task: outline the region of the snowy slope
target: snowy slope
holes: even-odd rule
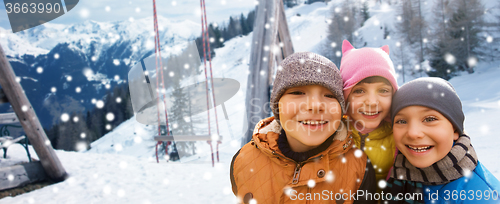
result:
[[[240,90],[236,95],[225,103],[229,117],[228,121],[219,115],[219,126],[224,139],[220,147],[220,162],[212,169],[209,147],[206,143],[199,143],[200,154],[180,162],[167,162],[163,158],[158,165],[154,158],[154,127],[140,124],[133,118],[123,123],[108,134],[92,144],[92,149],[86,152],[74,152],[56,151],[70,178],[63,182],[12,198],[8,197],[0,200],[0,204],[33,203],[181,203],[236,203],[232,193],[229,177],[229,167],[231,158],[239,148],[241,135],[247,129],[244,125],[245,96],[251,35],[228,40],[225,47],[216,50],[217,56],[213,61],[214,77],[223,77],[235,79],[240,83]],[[500,93],[499,86],[500,68],[497,63],[481,63],[474,74],[464,74],[451,80],[463,102],[463,109],[466,115],[465,130],[469,133],[480,160],[496,177],[500,179],[500,165],[496,159],[500,157],[500,153],[497,149],[500,143],[493,129],[500,126]],[[326,36],[325,13],[341,1],[337,0],[329,3],[329,7],[325,7],[323,2],[310,5],[301,5],[286,11],[295,51],[317,51]],[[368,39],[364,36],[369,46],[381,46],[388,43],[391,47],[395,47],[395,40],[382,40],[383,31],[378,26],[383,23],[389,26],[393,20],[394,13],[390,8],[374,7],[372,18],[358,32],[381,36],[377,39]],[[9,159],[0,159],[0,166],[15,161],[27,160],[22,146],[17,145],[9,149]],[[218,115],[222,112],[219,106]],[[401,86],[402,81],[398,80]]]

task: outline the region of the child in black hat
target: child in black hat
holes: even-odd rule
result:
[[[391,193],[392,198],[385,197],[392,203],[499,203],[498,189],[500,191],[500,182],[479,162],[469,137],[463,130],[464,116],[460,99],[450,83],[440,78],[426,77],[414,80],[402,86],[394,95],[391,109],[394,139],[399,152],[395,159],[394,166],[387,185],[386,193]],[[406,193],[419,193],[417,194],[404,194]]]

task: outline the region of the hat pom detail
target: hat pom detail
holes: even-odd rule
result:
[[[342,49],[342,54],[345,55],[347,51],[349,51],[353,49],[354,49],[354,48],[350,42],[348,40],[344,40],[343,42]]]
[[[380,48],[380,49],[387,53],[389,56],[390,51],[389,53],[389,46],[387,45],[385,45]]]

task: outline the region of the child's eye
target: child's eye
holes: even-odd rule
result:
[[[380,89],[379,92],[382,93],[388,93],[391,91],[389,89],[383,88],[385,89]]]
[[[291,91],[293,92],[289,92],[288,94],[297,95],[302,95],[305,93],[301,91]]]
[[[396,119],[394,123],[397,124],[406,124],[406,121],[402,119],[397,119],[397,121]]]
[[[431,122],[437,120],[437,118],[432,116],[429,116],[425,118],[424,121],[425,122]]]
[[[325,97],[331,98],[335,98],[335,95],[331,94],[326,94]]]
[[[354,89],[352,93],[359,94],[365,92],[361,89],[355,89],[355,91]]]

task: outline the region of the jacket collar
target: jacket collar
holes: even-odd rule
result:
[[[281,152],[278,147],[278,139],[282,129],[281,125],[273,118],[275,117],[270,117],[260,121],[255,127],[253,134],[253,144],[259,149],[267,155],[273,157],[279,156],[287,159],[294,162],[296,162],[290,159],[285,157]],[[318,154],[311,157],[312,158],[316,158],[323,154],[327,154],[331,156],[337,156],[346,152],[351,148],[352,138],[346,127],[342,121],[340,128],[339,129],[334,137],[334,142],[324,151]]]
[[[367,139],[368,138],[371,140],[378,140],[383,139],[386,137],[391,136],[392,138],[392,128],[390,123],[386,122],[384,122],[384,123],[371,132],[367,133],[368,135]],[[354,127],[352,123],[350,125],[350,130],[351,128],[353,137],[358,139],[359,140],[361,133]]]

